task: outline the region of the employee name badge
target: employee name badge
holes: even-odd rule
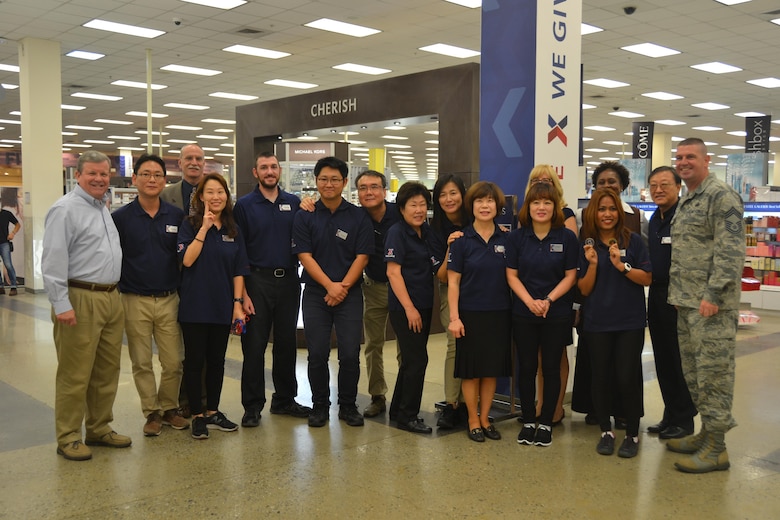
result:
[[[178,226],[174,225],[166,225],[165,229],[166,233],[178,233]]]
[[[551,243],[550,246],[550,252],[553,253],[561,253],[564,251],[563,244],[559,243]]]
[[[235,241],[234,238],[227,235],[222,235],[222,241],[224,242],[228,242],[232,243]]]
[[[338,229],[336,233],[336,237],[342,240],[346,240],[348,236],[348,234],[347,232],[340,229]]]
[[[284,211],[286,212],[291,211],[291,205],[286,203],[282,203],[284,204],[279,204],[279,209],[280,211]]]
[[[626,250],[624,249],[620,249],[619,252],[620,257],[623,258],[626,256]]]
[[[661,244],[669,245],[672,243],[671,236],[663,236],[665,237],[661,237]]]
[[[498,245],[494,245],[494,253],[504,254],[505,252],[505,246],[500,244],[496,244]]]

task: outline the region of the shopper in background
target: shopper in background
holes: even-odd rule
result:
[[[497,185],[482,180],[469,188],[465,198],[465,206],[469,215],[473,215],[473,223],[463,229],[463,236],[451,244],[447,267],[449,308],[449,330],[456,339],[455,375],[460,379],[468,415],[468,436],[473,441],[484,442],[485,437],[498,441],[502,436],[489,421],[489,414],[496,388],[497,378],[511,375],[511,300],[505,272],[505,246],[508,235],[494,222],[505,204],[505,196]]]
[[[430,202],[430,195],[427,187],[418,182],[407,182],[399,189],[396,200],[402,220],[389,229],[385,242],[385,259],[389,283],[388,302],[390,321],[397,338],[401,361],[389,413],[391,420],[396,420],[399,428],[415,433],[431,434],[432,430],[419,416],[425,373],[428,362],[427,346],[432,316],[434,285],[434,273],[442,259],[432,256],[430,244],[430,230],[427,222],[427,212]]]
[[[313,212],[299,211],[294,218],[292,251],[297,255],[305,270],[302,278],[305,284],[302,304],[305,336],[308,350],[308,369],[313,405],[308,421],[309,427],[324,427],[329,419],[330,395],[330,376],[328,362],[331,346],[331,335],[335,327],[339,363],[338,388],[339,418],[351,426],[363,426],[364,420],[356,406],[363,307],[363,300],[361,287],[362,273],[375,246],[372,227],[365,212],[345,200],[341,194],[348,180],[348,165],[334,156],[318,160],[313,171],[320,196]]]
[[[119,235],[106,205],[111,165],[109,158],[98,151],[88,151],[80,155],[75,176],[78,184],[73,190],[56,201],[46,215],[41,264],[44,284],[51,305],[58,364],[55,385],[55,421],[57,453],[69,460],[87,460],[93,456],[88,446],[130,447],[131,439],[112,430],[113,406],[118,384],[124,323],[123,309],[117,286],[121,276],[122,254]],[[85,440],[82,444],[82,422],[86,430]]]
[[[576,282],[576,272],[579,255],[579,243],[573,231],[564,227],[565,217],[558,192],[551,183],[537,182],[528,191],[518,215],[521,227],[508,235],[506,251],[506,276],[513,295],[512,330],[520,367],[519,377],[521,410],[535,410],[534,402],[537,397],[534,380],[541,359],[541,372],[544,376],[543,395],[537,398],[543,402],[537,421],[530,413],[524,413],[523,427],[518,437],[519,444],[550,446],[558,398],[565,383],[560,376],[560,368],[565,349],[572,341],[572,312],[573,294],[571,290]]]
[[[220,174],[210,174],[203,177],[195,192],[193,199],[194,214],[185,219],[180,226],[178,238],[178,250],[183,266],[178,319],[183,333],[185,349],[184,378],[192,414],[192,437],[196,439],[208,439],[210,429],[235,432],[239,426],[227,418],[219,409],[224,373],[225,357],[231,326],[237,320],[246,321],[243,308],[244,276],[249,274],[249,263],[241,233],[234,219],[229,190],[225,180]],[[201,404],[201,376],[205,365],[206,403],[205,411]]]
[[[672,246],[671,235],[671,223],[678,205],[681,180],[673,168],[666,166],[662,166],[654,169],[648,178],[649,192],[652,199],[658,206],[649,222],[649,253],[652,266],[653,280],[649,290],[648,303],[648,325],[653,347],[657,379],[665,406],[661,422],[647,428],[647,432],[658,434],[660,438],[665,439],[684,437],[693,433],[693,419],[697,412],[690,395],[682,369],[677,332],[677,311],[674,306],[667,303]]]
[[[7,273],[10,286],[9,296],[13,296],[17,295],[17,279],[11,256],[13,240],[21,227],[18,219],[8,210],[2,209],[0,212],[0,258]],[[5,294],[4,283],[2,273],[2,268],[0,268],[0,294]],[[14,227],[9,233],[8,229],[12,223]]]
[[[461,422],[465,422],[468,414],[461,390],[461,381],[454,376],[455,368],[456,345],[455,338],[449,328],[450,313],[447,292],[447,260],[450,244],[462,236],[462,229],[469,225],[470,217],[463,203],[466,192],[465,184],[461,178],[452,174],[440,176],[434,186],[432,199],[433,205],[433,217],[431,221],[433,256],[444,260],[438,270],[440,305],[440,319],[447,336],[447,348],[444,367],[445,406],[437,422],[438,427],[444,429],[452,429]]]
[[[178,396],[181,383],[184,349],[177,317],[179,304],[178,290],[180,275],[177,248],[178,231],[184,217],[182,210],[161,200],[160,194],[165,185],[166,170],[164,161],[158,156],[143,154],[135,163],[132,176],[133,185],[137,187],[138,195],[132,202],[116,210],[112,215],[119,234],[123,253],[121,278],[119,284],[125,319],[125,329],[135,385],[140,398],[142,411],[147,421],[142,430],[145,436],[160,436],[163,423],[179,430],[189,428],[189,422],[178,414]],[[162,370],[158,388],[153,366],[153,338]]]
[[[542,183],[554,186],[558,201],[558,207],[562,208],[563,216],[563,226],[573,232],[576,236],[578,232],[576,214],[566,203],[564,198],[563,190],[553,166],[543,164],[535,166],[530,172],[525,194],[526,198],[532,186]],[[563,406],[570,370],[567,352],[565,346],[561,355],[559,378],[561,382],[552,421],[553,425],[560,424],[565,415]],[[544,401],[544,375],[541,370],[536,373],[537,388],[536,395],[535,418],[540,417]],[[567,346],[573,344],[573,335],[570,330]],[[542,366],[542,353],[540,348],[538,359],[538,366]],[[518,421],[524,424],[525,417],[519,417]],[[570,317],[573,327],[573,310]],[[528,416],[529,420],[534,419]]]
[[[679,471],[698,473],[728,469],[729,463],[724,434],[737,425],[731,413],[734,386],[736,337],[741,287],[740,279],[745,255],[745,233],[742,201],[736,192],[709,172],[709,157],[706,146],[700,138],[689,138],[678,143],[676,153],[676,171],[688,188],[688,194],[679,203],[672,225],[672,251],[668,302],[678,308],[678,336],[683,370],[693,402],[701,415],[702,429],[697,435],[667,441],[667,449],[689,455],[674,464]]]
[[[243,357],[241,384],[242,405],[245,411],[240,424],[246,427],[258,427],[266,401],[265,392],[265,354],[273,326],[273,358],[272,375],[274,386],[270,409],[270,413],[305,418],[311,413],[311,408],[295,402],[298,391],[296,371],[298,309],[300,300],[300,284],[298,274],[298,260],[287,245],[291,244],[294,215],[299,209],[300,199],[293,194],[286,192],[279,187],[281,170],[277,157],[269,152],[262,152],[255,157],[255,165],[252,172],[258,183],[254,190],[237,201],[234,211],[235,217],[245,244],[250,266],[250,273],[245,279],[244,312],[251,317],[241,338]]]
[[[387,181],[383,174],[373,170],[366,170],[358,175],[355,180],[360,205],[368,215],[374,230],[374,252],[370,255],[364,274],[363,292],[364,300],[364,312],[363,317],[365,344],[364,352],[368,382],[368,389],[372,401],[363,412],[364,417],[374,417],[386,411],[386,394],[388,389],[384,373],[384,363],[383,350],[388,319],[388,281],[384,257],[385,248],[384,243],[388,230],[401,219],[396,203],[386,201]],[[398,356],[400,366],[400,352]]]
[[[588,205],[583,213],[581,237],[585,242],[579,264],[578,288],[585,298],[583,321],[583,333],[588,341],[592,371],[592,393],[594,408],[602,433],[596,452],[610,456],[614,451],[615,436],[612,430],[611,416],[612,404],[616,393],[621,394],[626,420],[626,436],[618,452],[619,457],[632,458],[638,453],[638,429],[642,412],[641,373],[641,353],[643,348],[646,317],[644,289],[652,280],[647,250],[640,236],[627,229],[619,195],[614,190],[602,188],[595,190]]]
[[[204,175],[205,161],[205,153],[201,147],[195,143],[185,145],[181,148],[178,161],[182,176],[182,180],[178,182],[166,186],[160,196],[162,200],[182,209],[187,214],[192,214],[193,208],[192,204],[193,200],[193,194]]]

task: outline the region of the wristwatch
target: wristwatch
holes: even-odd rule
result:
[[[627,275],[632,269],[632,267],[628,262],[624,262],[624,269],[622,272],[623,275]]]

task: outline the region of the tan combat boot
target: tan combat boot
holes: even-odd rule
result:
[[[699,434],[691,435],[678,439],[669,439],[666,444],[667,449],[676,453],[690,454],[694,454],[702,447],[706,433],[704,425],[703,424]]]
[[[730,465],[724,439],[724,433],[711,433],[707,432],[702,447],[694,454],[675,463],[675,467],[680,471],[690,473],[704,473],[721,470],[727,470]]]

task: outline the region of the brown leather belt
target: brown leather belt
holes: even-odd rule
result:
[[[71,287],[92,291],[103,292],[111,292],[117,289],[118,284],[103,284],[86,282],[75,280],[68,280],[68,286]]]

